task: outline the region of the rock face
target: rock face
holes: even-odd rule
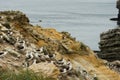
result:
[[[101,45],[99,47],[101,51],[101,52],[102,53],[98,54],[101,58],[109,60],[109,61],[120,60],[120,28],[118,27],[119,28],[108,30],[110,31],[105,32],[100,35],[100,41],[99,45]]]
[[[41,72],[46,76],[50,76],[56,79],[57,80],[93,80],[97,79],[102,80],[118,80],[120,79],[118,74],[113,71],[108,69],[104,64],[103,66],[103,62],[96,57],[95,56],[92,50],[81,42],[77,41],[73,38],[71,36],[68,32],[58,32],[54,29],[50,28],[43,28],[39,26],[34,26],[29,23],[29,19],[26,16],[26,15],[21,12],[17,11],[2,11],[4,12],[0,12],[0,71],[3,67],[5,69],[9,69],[14,71],[17,72],[21,69],[27,69],[32,70],[37,73]],[[107,74],[108,71],[111,74]],[[114,76],[114,77],[111,76],[115,75]]]

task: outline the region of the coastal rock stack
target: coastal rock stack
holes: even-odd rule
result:
[[[98,56],[109,61],[120,60],[120,28],[119,27],[117,28],[108,30],[110,31],[104,32],[100,35],[99,49],[100,47],[101,53],[98,54]]]

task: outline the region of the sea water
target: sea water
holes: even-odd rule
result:
[[[100,40],[100,33],[101,33],[110,29],[117,27],[116,22],[113,22],[109,20],[110,18],[115,17],[117,16],[116,1],[114,0],[0,0],[0,9],[1,11],[6,10],[19,10],[25,13],[30,19],[31,24],[36,25],[40,25],[45,28],[47,28],[48,27],[58,29],[56,30],[60,32],[62,31],[66,31],[68,32],[79,41],[83,42],[84,43],[94,50],[99,50],[98,44]],[[40,19],[43,22],[39,22]]]

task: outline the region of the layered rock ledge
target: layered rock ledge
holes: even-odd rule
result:
[[[99,55],[101,58],[106,59],[110,61],[120,60],[120,28],[119,27],[117,28],[108,30],[110,31],[103,32],[100,36],[100,41],[99,45],[101,45],[99,47],[101,51],[101,53]]]

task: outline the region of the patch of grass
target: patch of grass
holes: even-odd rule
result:
[[[56,80],[50,77],[46,77],[41,74],[42,73],[37,73],[37,74],[32,71],[27,70],[23,71],[18,72],[20,73],[15,73],[14,71],[8,70],[0,70],[0,80]]]

